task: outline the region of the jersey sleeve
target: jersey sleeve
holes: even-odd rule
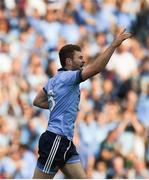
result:
[[[79,70],[75,71],[69,71],[65,72],[64,77],[64,82],[70,85],[77,84],[81,83],[83,81],[81,71]]]

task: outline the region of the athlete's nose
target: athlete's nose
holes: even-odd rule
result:
[[[82,59],[82,63],[84,66],[85,62],[84,59]]]

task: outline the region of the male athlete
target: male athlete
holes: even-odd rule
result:
[[[83,67],[85,62],[82,55],[80,47],[76,45],[67,45],[62,48],[59,53],[59,56],[62,67],[55,76],[49,79],[47,83],[43,88],[38,94],[34,100],[33,105],[41,108],[50,109],[50,115],[47,129],[41,136],[39,142],[39,156],[33,178],[35,179],[39,178],[42,179],[49,178],[49,179],[53,178],[59,169],[69,178],[78,179],[86,178],[85,172],[81,164],[79,156],[74,145],[72,141],[73,137],[74,124],[77,114],[80,97],[79,84],[89,78],[95,75],[103,70],[110,59],[115,50],[123,41],[132,35],[123,30],[105,51],[103,54],[99,55],[95,61],[87,66]]]

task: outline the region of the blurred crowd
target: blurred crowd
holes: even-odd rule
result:
[[[38,148],[37,148],[39,137],[45,130],[47,126],[49,111],[33,107],[32,102],[37,93],[43,86],[46,82],[48,78],[54,76],[60,66],[58,55],[59,48],[68,43],[77,44],[81,46],[86,64],[91,63],[101,54],[123,27],[133,34],[132,38],[126,41],[116,50],[104,71],[81,84],[81,100],[75,130],[74,142],[80,154],[81,160],[89,178],[103,179],[114,178],[122,179],[127,178],[149,178],[149,69],[149,0],[10,0],[1,0],[0,3],[0,178],[24,178],[28,179],[32,177],[38,155]],[[65,178],[59,171],[56,178]]]

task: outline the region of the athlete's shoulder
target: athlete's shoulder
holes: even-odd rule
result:
[[[61,79],[64,83],[71,84],[77,84],[81,82],[80,73],[80,71],[79,70],[71,71],[73,70],[69,70],[67,71],[63,71],[59,73],[59,79]]]

